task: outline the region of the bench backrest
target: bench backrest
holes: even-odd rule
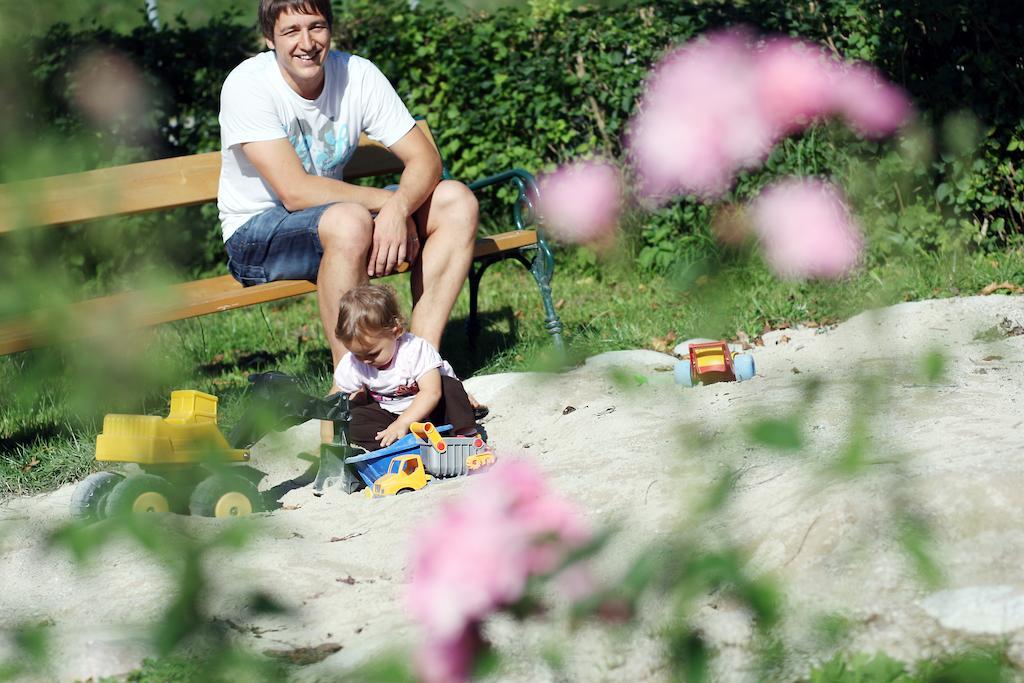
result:
[[[221,160],[221,152],[206,153],[165,159],[15,183],[0,186],[0,234],[19,227],[67,224],[111,216],[124,215],[205,203],[216,200]],[[400,172],[403,168],[401,161],[384,146],[367,138],[364,133],[356,151],[345,167],[344,173],[346,180]],[[436,147],[426,121],[418,121],[416,125]]]

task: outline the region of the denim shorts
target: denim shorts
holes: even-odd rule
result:
[[[316,283],[323,250],[318,231],[319,222],[323,214],[332,204],[326,204],[290,213],[283,206],[276,206],[251,218],[233,233],[225,244],[229,259],[228,268],[233,277],[245,287],[277,280],[305,280]],[[383,188],[393,192],[400,186],[392,184]]]
[[[333,204],[326,204],[290,213],[281,206],[277,206],[251,218],[233,233],[225,244],[229,259],[228,265],[231,275],[245,287],[277,280],[307,280],[315,283],[323,251],[318,232],[318,226],[321,216]]]

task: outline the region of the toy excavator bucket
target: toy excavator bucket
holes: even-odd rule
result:
[[[434,449],[439,453],[443,453],[447,450],[447,445],[434,425],[430,422],[415,422],[410,425],[410,431],[420,439],[431,444]]]

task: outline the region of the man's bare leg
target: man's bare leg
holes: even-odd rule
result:
[[[478,204],[472,192],[464,185],[455,181],[443,180],[416,213],[415,217],[422,245],[422,251],[412,269],[411,284],[414,304],[410,331],[440,349],[441,337],[456,299],[469,271],[478,224]]]
[[[337,322],[340,298],[348,290],[367,281],[366,264],[372,239],[373,221],[368,210],[360,205],[351,203],[339,203],[328,208],[321,217],[318,227],[318,234],[324,250],[317,276],[317,292],[320,316],[332,356],[332,374],[347,350],[334,333]],[[333,423],[324,419],[321,423],[321,441],[326,443],[333,439]],[[332,392],[338,389],[332,382]]]

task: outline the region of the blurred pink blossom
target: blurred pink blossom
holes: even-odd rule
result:
[[[70,70],[71,93],[73,101],[94,125],[107,125],[119,121],[133,121],[141,117],[152,96],[138,68],[125,55],[109,50],[88,51],[73,63]]]
[[[750,210],[753,228],[759,239],[766,262],[781,277],[797,279],[808,278],[838,278],[850,272],[859,262],[863,246],[863,239],[859,227],[853,219],[843,201],[839,190],[831,184],[816,180],[791,178],[769,185],[752,203]]]
[[[786,135],[800,130],[815,119],[831,115],[835,112],[837,84],[839,72],[838,66],[821,49],[803,42],[787,38],[776,38],[769,41],[757,54],[756,67],[757,98],[762,114],[779,134]]]
[[[640,104],[639,112],[630,123],[627,142],[631,159],[639,171],[641,194],[658,199],[681,193],[713,198],[727,191],[738,168],[757,166],[765,158],[773,143],[772,132],[757,107],[752,54],[748,47],[749,35],[741,30],[711,33],[703,40],[691,42],[672,53],[656,67]]]
[[[584,161],[562,167],[553,173],[540,178],[539,209],[547,227],[553,236],[566,243],[587,243],[598,242],[610,235],[617,225],[621,208],[621,187],[618,170],[609,163],[602,161]]]
[[[488,615],[518,601],[524,594],[529,577],[557,571],[569,552],[586,542],[592,533],[577,508],[551,492],[539,471],[524,461],[505,460],[474,481],[464,497],[446,505],[435,519],[418,531],[413,553],[407,603],[412,614],[429,635],[417,661],[421,674],[430,681],[464,681],[475,643],[480,643],[477,625]],[[584,584],[577,574],[570,583],[577,588]]]
[[[677,194],[690,194],[706,199],[718,198],[730,188],[738,171],[759,166],[782,137],[799,131],[817,119],[842,114],[860,134],[878,136],[893,133],[910,115],[910,104],[901,90],[883,80],[871,66],[843,66],[814,45],[787,38],[772,38],[759,47],[755,46],[755,35],[736,29],[708,34],[673,51],[655,67],[626,136],[629,159],[638,172],[640,195],[660,201]]]
[[[837,82],[837,106],[850,125],[862,135],[869,137],[882,137],[893,133],[906,121],[911,112],[911,105],[903,91],[899,88],[887,82],[875,68],[865,64],[858,64],[845,69]]]

